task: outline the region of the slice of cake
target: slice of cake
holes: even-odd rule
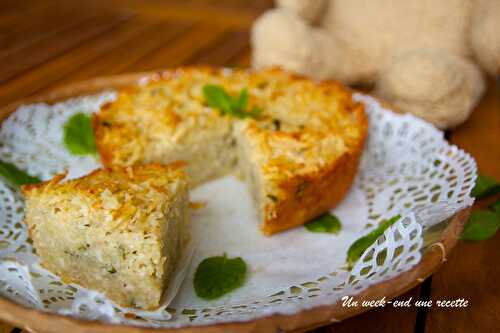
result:
[[[120,305],[152,309],[160,305],[162,295],[168,285],[188,238],[188,196],[186,178],[180,164],[169,165],[151,164],[123,168],[101,169],[79,179],[63,181],[65,175],[60,175],[47,182],[22,187],[27,206],[25,218],[34,246],[43,266],[62,277],[65,282],[71,282],[102,292]]]
[[[200,66],[169,71],[152,76],[149,82],[122,90],[115,101],[102,107],[93,120],[96,142],[103,164],[107,166],[124,166],[152,162],[167,163],[174,160],[183,160],[188,163],[187,172],[191,187],[234,171],[244,177],[254,198],[263,232],[268,235],[302,224],[332,208],[345,196],[353,181],[367,133],[368,125],[363,105],[354,101],[351,92],[336,82],[319,82],[296,76],[277,69],[259,71],[215,69]],[[214,101],[206,99],[205,88],[217,86],[218,95],[214,96],[220,107],[214,107]],[[241,104],[246,106],[230,113],[224,110]]]
[[[236,122],[234,126],[234,135],[237,141],[238,155],[238,171],[242,173],[252,195],[262,223],[261,228],[264,234],[270,235],[302,224],[332,208],[343,199],[350,188],[356,173],[368,127],[367,119],[362,105],[353,101],[351,93],[340,85],[333,82],[316,82],[307,79],[295,77],[280,71],[273,70],[254,74],[263,89],[255,92],[255,97],[263,108],[263,116],[257,119]]]
[[[248,124],[240,129],[238,137],[238,147],[240,147],[239,162],[240,169],[253,197],[260,218],[263,222],[261,228],[264,234],[269,235],[302,224],[335,206],[344,196],[349,189],[356,172],[361,146],[354,151],[350,149],[340,137],[333,135],[325,136],[309,133],[296,134],[282,133],[278,135],[271,135],[254,124]]]

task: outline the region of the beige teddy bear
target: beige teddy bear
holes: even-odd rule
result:
[[[485,84],[481,72],[481,68],[493,75],[500,74],[500,0],[277,0],[278,7],[263,14],[256,22],[252,30],[253,60],[254,67],[276,66],[321,79],[333,78],[348,84],[375,84],[375,92],[403,111],[410,112],[427,120],[442,128],[453,127],[465,121],[484,91]]]

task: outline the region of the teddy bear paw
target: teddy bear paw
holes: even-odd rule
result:
[[[451,54],[432,50],[417,50],[397,57],[381,72],[376,88],[376,93],[403,111],[412,113],[432,123],[439,128],[446,128],[453,127],[465,121],[471,112],[484,90],[484,81],[478,68],[467,60]]]

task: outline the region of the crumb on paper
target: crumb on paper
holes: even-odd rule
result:
[[[190,201],[189,204],[189,208],[197,210],[206,207],[207,203],[208,202],[202,201]]]

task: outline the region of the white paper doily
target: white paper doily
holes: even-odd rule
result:
[[[426,228],[444,220],[473,203],[470,193],[476,179],[476,164],[470,156],[444,140],[443,133],[421,120],[409,115],[398,115],[384,109],[374,98],[356,93],[355,98],[365,104],[370,123],[368,140],[354,185],[344,201],[332,211],[344,224],[339,235],[312,233],[301,227],[266,239],[259,233],[257,219],[245,186],[231,175],[208,183],[192,191],[192,199],[206,201],[207,206],[192,213],[193,238],[198,247],[179,292],[170,305],[155,312],[136,311],[117,307],[103,295],[76,285],[63,284],[58,277],[40,267],[22,221],[23,202],[19,194],[0,180],[0,295],[26,306],[85,319],[154,327],[173,327],[248,320],[275,313],[290,314],[319,305],[334,304],[343,296],[353,294],[411,268],[421,260],[422,234]],[[0,130],[0,159],[10,162],[45,180],[68,168],[72,177],[81,176],[100,165],[93,158],[72,156],[62,145],[62,128],[68,118],[78,112],[91,113],[97,111],[100,105],[116,97],[112,91],[98,95],[73,99],[53,105],[38,104],[21,107],[4,122]],[[216,301],[206,302],[196,297],[192,287],[193,274],[199,262],[206,257],[224,254],[244,257],[250,270],[245,286]],[[347,250],[353,241],[367,233],[382,221],[398,214],[402,216],[401,220],[386,231],[363,255],[350,272],[345,268]],[[126,312],[134,312],[139,317],[131,318]]]

